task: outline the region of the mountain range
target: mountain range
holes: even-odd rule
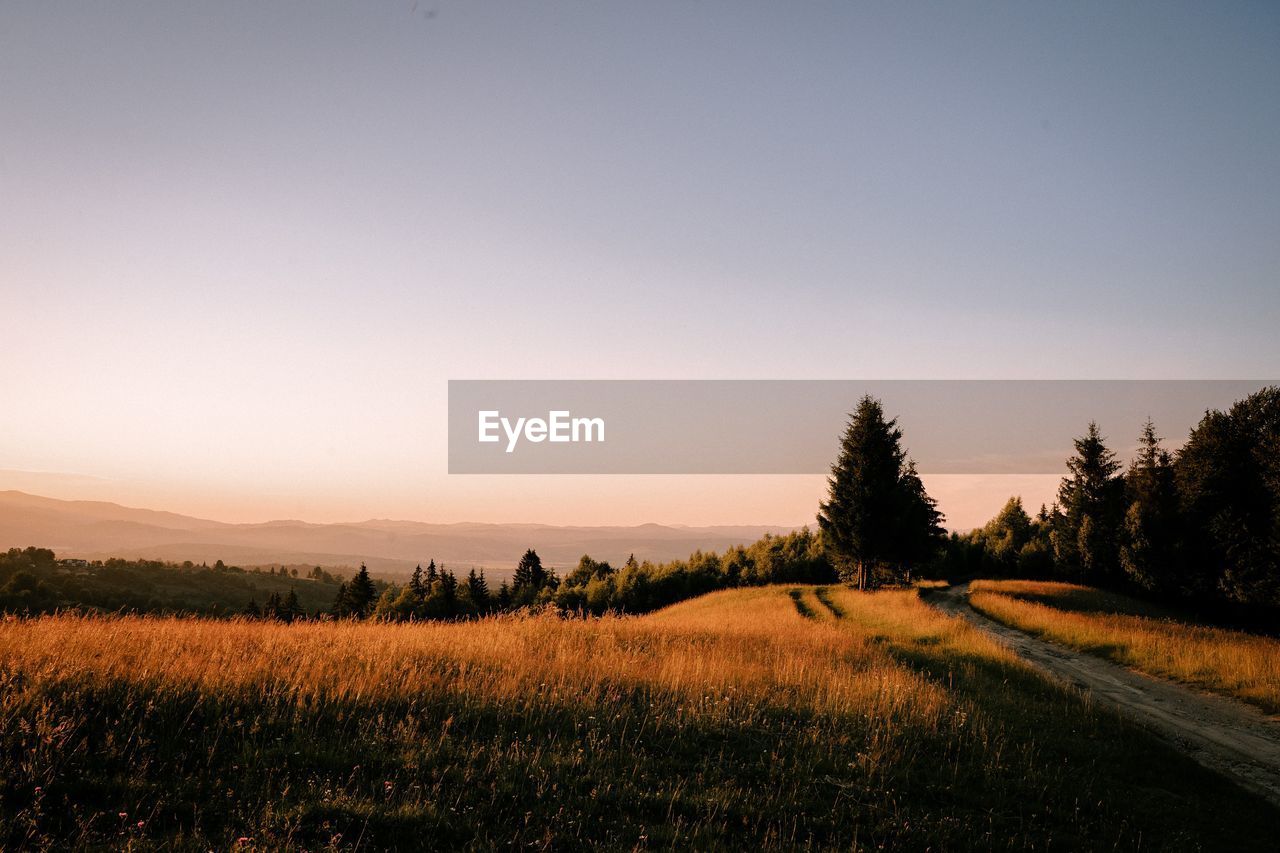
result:
[[[549,567],[573,566],[584,553],[620,565],[630,554],[657,562],[683,558],[698,549],[719,551],[733,545],[751,543],[766,533],[785,533],[793,528],[780,526],[721,526],[693,527],[656,525],[579,527],[532,524],[459,523],[445,524],[390,520],[320,524],[294,520],[278,520],[259,523],[228,523],[100,501],[61,500],[15,491],[0,491],[0,548],[35,546],[50,548],[61,557],[151,559],[251,565],[287,564],[347,568],[366,563],[373,573],[399,577],[431,559],[455,568],[484,567],[499,578],[512,569],[527,548],[534,548]]]

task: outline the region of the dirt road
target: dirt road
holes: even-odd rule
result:
[[[975,612],[967,603],[967,583],[946,589],[922,592],[926,601],[944,611],[963,616],[1051,676],[1087,691],[1094,700],[1113,706],[1122,713],[1167,740],[1204,765],[1226,774],[1280,806],[1280,720],[1243,703],[1138,673],[1111,662],[1032,637]]]

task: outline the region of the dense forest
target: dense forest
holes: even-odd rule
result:
[[[983,528],[949,538],[943,559],[933,568],[938,576],[1014,576],[1068,580],[1169,598],[1269,607],[1280,605],[1280,388],[1268,387],[1235,404],[1226,412],[1209,410],[1174,454],[1164,449],[1155,424],[1149,421],[1141,428],[1138,453],[1126,470],[1093,422],[1077,440],[1055,503],[1030,516],[1016,496]]]

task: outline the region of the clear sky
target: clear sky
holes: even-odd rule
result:
[[[1272,3],[873,4],[804,2],[174,2],[52,3],[35,0],[0,4],[0,399],[0,485],[68,497],[99,497],[234,520],[399,518],[570,523],[809,521],[822,487],[814,478],[501,478],[446,475],[445,398],[447,378],[1214,378],[1275,376],[1280,358],[1280,7]],[[995,509],[1005,485],[932,482],[954,522],[977,522]],[[1018,485],[1038,505],[1051,482]],[[1137,425],[1103,425],[1126,439]]]

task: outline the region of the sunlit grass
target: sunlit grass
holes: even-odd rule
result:
[[[1255,803],[1227,786],[1213,792],[1211,817],[1157,819],[1207,788],[1200,770],[1144,741],[1122,737],[1120,724],[1046,682],[970,625],[925,606],[911,589],[862,594],[845,588],[794,585],[718,592],[642,617],[504,617],[458,624],[271,623],[188,619],[50,617],[0,622],[0,848],[123,846],[211,849],[490,847],[874,848],[885,847],[984,848],[1136,846],[1140,839],[1193,848],[1225,826],[1249,832]],[[1150,774],[1156,792],[1125,800],[1119,793],[1131,773]]]
[[[915,580],[912,585],[918,589],[935,589],[946,588],[950,586],[949,582],[945,580],[931,579]]]
[[[1098,654],[1149,674],[1171,678],[1253,703],[1272,713],[1280,712],[1280,641],[1236,631],[1187,624],[1164,617],[1161,609],[1118,595],[1071,584],[1022,581],[977,581],[970,586],[970,603],[982,613],[1012,626],[1084,651]]]

